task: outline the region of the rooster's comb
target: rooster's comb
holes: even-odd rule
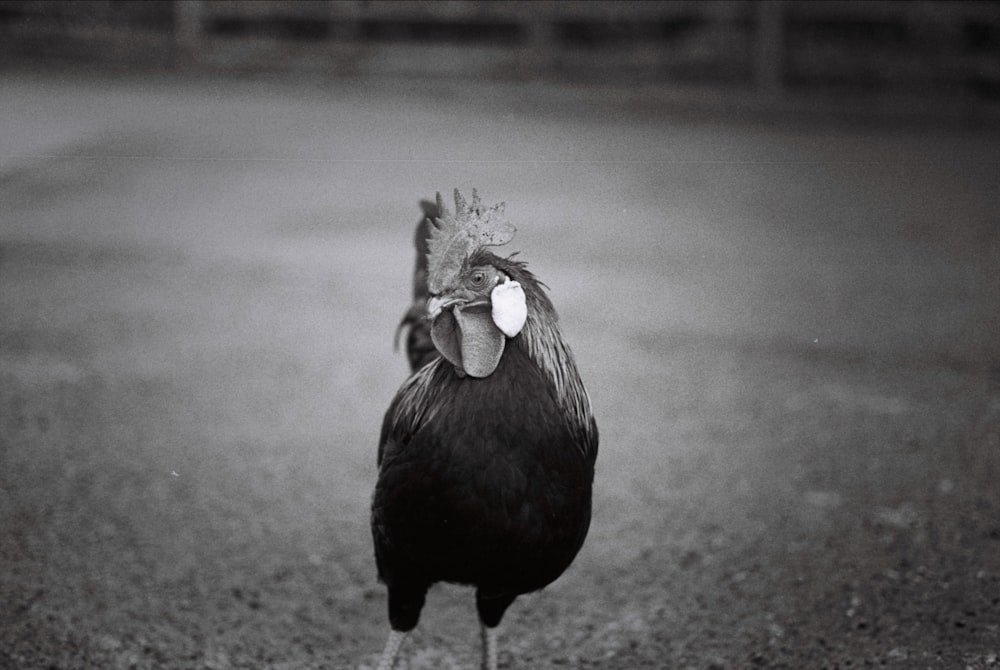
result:
[[[505,202],[486,208],[482,207],[477,191],[473,188],[471,205],[467,203],[457,188],[454,195],[456,211],[454,215],[444,206],[441,195],[437,192],[437,204],[440,216],[435,220],[428,239],[428,280],[430,293],[436,294],[453,284],[461,270],[464,260],[477,249],[483,246],[498,246],[508,243],[513,237],[516,229],[503,214]]]

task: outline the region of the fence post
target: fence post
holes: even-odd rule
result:
[[[784,37],[784,0],[764,0],[756,5],[757,11],[757,27],[754,54],[754,84],[758,94],[765,97],[775,97],[781,93],[785,50]]]
[[[202,17],[203,9],[201,0],[174,0],[174,40],[176,52],[183,61],[190,62],[196,59],[202,40]]]

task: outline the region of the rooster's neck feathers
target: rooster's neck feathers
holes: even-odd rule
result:
[[[480,249],[465,260],[471,264],[489,263],[520,283],[524,290],[528,309],[527,321],[521,332],[509,341],[509,345],[522,351],[539,370],[557,401],[572,433],[578,436],[577,442],[583,450],[589,451],[594,424],[589,397],[581,380],[574,357],[558,326],[558,316],[541,283],[526,267],[525,263],[507,258],[499,258],[487,251]],[[456,377],[451,364],[443,358],[439,357],[413,374],[404,384],[400,392],[393,423],[405,422],[410,425],[399,426],[407,432],[413,432],[422,424],[432,420],[435,414],[445,408],[435,392],[442,379],[454,377],[453,382],[476,384],[492,382],[492,378],[476,379],[467,377],[461,380]],[[514,351],[506,351],[503,356],[515,355]]]
[[[522,283],[528,304],[528,317],[522,332],[511,342],[516,346],[521,347],[548,380],[563,411],[575,432],[587,433],[593,421],[589,397],[580,377],[574,357],[559,328],[557,314],[539,282],[524,268],[524,264],[513,262],[519,269],[512,278]]]

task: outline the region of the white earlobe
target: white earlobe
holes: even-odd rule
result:
[[[492,318],[496,326],[508,337],[515,337],[522,329],[526,321],[527,313],[525,293],[519,282],[511,281],[508,277],[505,282],[496,286],[491,292]]]

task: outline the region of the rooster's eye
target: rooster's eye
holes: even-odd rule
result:
[[[483,286],[486,282],[487,276],[485,272],[480,270],[472,272],[470,279],[471,284],[476,287]]]

